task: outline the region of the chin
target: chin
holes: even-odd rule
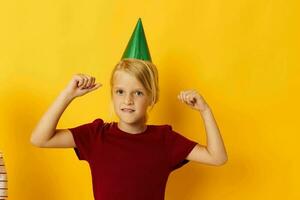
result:
[[[130,119],[128,118],[119,117],[119,120],[127,124],[135,124],[141,122],[141,119],[131,118]]]
[[[120,117],[120,120],[123,120],[121,121],[127,124],[134,124],[138,123],[138,120],[134,120],[122,119]]]
[[[126,116],[126,113],[124,116],[124,113],[117,113],[117,115],[120,121],[121,121],[128,124],[135,124],[140,122],[143,121],[141,117],[132,115],[133,116],[128,115],[130,116]]]

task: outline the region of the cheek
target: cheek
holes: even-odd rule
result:
[[[116,102],[120,101],[121,97],[117,95],[113,95],[112,98],[112,100]]]
[[[116,107],[118,106],[120,102],[120,98],[114,97],[112,98],[112,102],[115,108]]]
[[[139,103],[140,107],[142,107],[146,109],[147,109],[149,102],[147,99],[142,99],[144,100],[140,100]]]

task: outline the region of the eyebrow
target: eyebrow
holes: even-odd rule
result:
[[[123,89],[123,87],[118,86],[114,86],[115,89]],[[136,88],[133,90],[145,90],[142,88]]]

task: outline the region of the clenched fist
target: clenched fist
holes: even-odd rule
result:
[[[72,98],[76,98],[76,97],[84,95],[99,88],[99,87],[103,85],[100,83],[95,83],[95,77],[84,74],[75,74],[67,86],[64,91],[65,92]]]
[[[188,105],[192,108],[202,112],[210,108],[204,99],[197,91],[193,90],[185,90],[180,92],[177,97],[182,103],[186,103]]]

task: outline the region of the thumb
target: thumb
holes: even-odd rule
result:
[[[89,89],[89,91],[92,91],[97,89],[103,85],[100,83],[96,83],[93,88]]]

